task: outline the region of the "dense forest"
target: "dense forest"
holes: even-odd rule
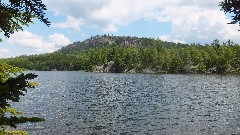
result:
[[[184,44],[160,41],[160,39],[144,38],[121,36],[115,36],[103,35],[101,36],[96,36],[81,42],[76,42],[60,49],[57,51],[52,53],[26,56],[21,56],[13,58],[1,59],[0,62],[4,62],[14,66],[25,68],[31,70],[64,70],[77,71],[79,70],[101,72],[115,72],[119,73],[123,72],[130,73],[240,73],[240,46],[230,41],[230,40],[225,43],[220,43],[219,40],[215,40],[210,44],[201,45],[199,44]]]

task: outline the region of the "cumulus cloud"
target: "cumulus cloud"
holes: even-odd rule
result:
[[[102,1],[96,0],[67,0],[58,0],[58,2],[51,0],[44,1],[50,9],[57,15],[63,15],[68,16],[66,22],[58,23],[53,24],[55,27],[64,28],[73,28],[79,30],[81,25],[90,25],[101,29],[106,32],[117,32],[119,26],[126,25],[139,20],[145,20],[161,22],[168,22],[172,24],[172,32],[168,36],[171,41],[176,40],[183,41],[188,43],[195,42],[199,42],[201,43],[206,42],[210,42],[216,38],[226,40],[230,38],[231,39],[240,44],[240,38],[237,38],[240,36],[237,25],[230,25],[226,24],[230,21],[226,16],[220,9],[219,4],[222,0],[212,0],[208,1],[192,0],[126,0],[106,0]]]
[[[159,38],[160,40],[165,41],[177,43],[181,43],[184,44],[187,43],[183,40],[179,39],[175,39],[171,37],[168,35],[161,35]]]
[[[68,16],[66,22],[54,23],[52,25],[53,27],[62,28],[71,28],[77,31],[80,31],[80,25],[83,25],[84,24],[81,19],[76,19],[70,16]]]
[[[172,24],[172,30],[171,35],[167,35],[172,38],[183,39],[187,42],[190,43],[196,42],[203,43],[208,43],[214,40],[215,39],[221,39],[225,41],[229,39],[231,39],[238,43],[240,42],[239,38],[240,34],[237,30],[238,30],[238,26],[236,25],[232,25],[226,24],[231,21],[230,20],[226,18],[225,14],[218,10],[211,10],[207,9],[205,10],[201,10],[201,8],[188,6],[184,6],[180,7],[167,7],[164,9],[159,11],[155,11],[154,15],[150,15],[149,17],[156,20],[156,21],[163,22],[171,22]]]
[[[7,54],[9,51],[8,49],[0,49],[0,58],[3,58],[8,57]]]
[[[62,46],[64,46],[70,44],[70,40],[63,35],[61,34],[55,33],[51,35],[49,35],[49,39],[47,40],[43,40],[45,39],[41,36],[37,35],[25,30],[26,31],[21,31],[17,32],[12,35],[11,36],[8,40],[8,44],[13,45],[19,45],[26,48],[29,48],[38,53],[47,53],[52,52],[58,49]]]
[[[147,13],[151,12],[155,9],[164,6],[174,4],[181,2],[181,0],[168,1],[162,0],[124,0],[118,1],[120,0],[106,0],[102,1],[96,0],[87,0],[89,1],[81,0],[67,0],[69,1],[64,0],[60,0],[57,2],[53,0],[48,0],[44,3],[46,3],[49,8],[49,9],[54,11],[56,15],[61,15],[70,16],[76,19],[81,19],[84,24],[91,25],[99,28],[103,30],[103,31],[116,32],[118,27],[122,25],[126,25],[133,22],[143,18]],[[61,25],[62,27],[70,27],[71,25],[72,24],[66,22],[68,22],[69,18],[66,21],[64,26],[62,26],[62,22]]]
[[[0,53],[6,53],[10,51],[6,49],[0,49]]]
[[[64,46],[70,44],[69,38],[68,40],[63,34],[53,33],[55,34],[49,35],[49,42],[54,44],[56,46],[54,47],[59,47]]]

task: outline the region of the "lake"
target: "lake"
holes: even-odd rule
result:
[[[30,89],[26,96],[21,99],[20,103],[15,103],[12,105],[24,112],[26,116],[38,116],[46,119],[46,122],[32,124],[30,123],[20,125],[19,128],[27,130],[30,134],[43,135],[47,134],[52,135],[63,135],[100,134],[105,135],[109,134],[113,135],[115,134],[130,135],[134,134],[139,135],[149,134],[158,135],[190,135],[195,134],[199,135],[206,134],[213,134],[220,135],[233,134],[240,131],[240,75],[223,75],[171,74],[125,74],[103,73],[91,73],[71,71],[32,71],[38,75],[36,81],[42,84],[35,89]]]

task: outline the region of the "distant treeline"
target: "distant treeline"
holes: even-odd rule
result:
[[[117,42],[113,39],[120,37],[105,36],[94,37],[83,42],[77,42],[71,45],[65,47],[53,53],[37,55],[21,56],[14,58],[1,59],[0,61],[16,66],[32,70],[65,70],[76,71],[80,70],[89,71],[93,71],[96,66],[106,66],[109,62],[113,62],[113,68],[112,72],[137,72],[139,73],[149,71],[156,73],[229,73],[240,73],[240,46],[230,41],[220,44],[218,40],[214,40],[212,44],[208,45],[193,44],[189,45],[166,42],[157,39],[141,38],[122,37],[121,41]]]

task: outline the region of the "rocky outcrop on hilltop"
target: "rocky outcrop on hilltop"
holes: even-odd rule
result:
[[[93,47],[104,46],[113,45],[115,44],[125,46],[136,46],[141,44],[141,42],[140,38],[127,36],[115,36],[111,35],[113,36],[105,35],[101,36],[97,35],[98,36],[91,37],[91,38],[84,41],[83,42],[83,43],[88,44],[88,45]]]

